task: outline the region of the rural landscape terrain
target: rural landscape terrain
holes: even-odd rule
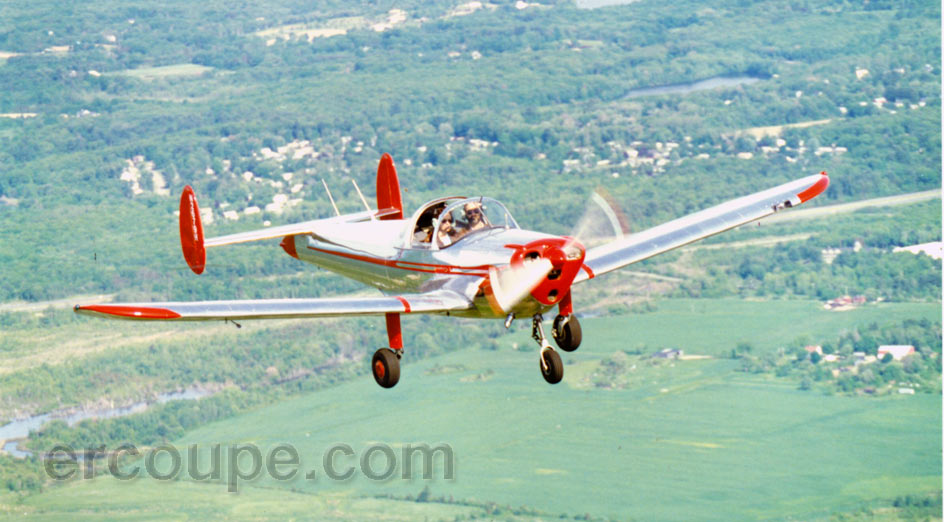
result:
[[[941,7],[929,2],[763,0],[649,1],[386,2],[148,2],[138,0],[62,3],[0,2],[0,516],[45,519],[331,519],[940,520],[942,511]],[[372,199],[378,158],[387,151],[396,161],[407,212],[435,196],[481,194],[502,200],[523,228],[565,235],[575,229],[595,191],[619,208],[624,233],[632,233],[715,204],[825,170],[831,187],[811,203],[573,287],[584,336],[580,350],[564,354],[565,379],[554,387],[542,382],[527,320],[512,325],[435,316],[403,316],[405,355],[398,387],[380,390],[369,375],[369,355],[387,340],[381,318],[182,324],[96,321],[72,313],[75,303],[373,295],[377,292],[286,256],[276,240],[211,250],[205,274],[194,276],[181,258],[177,222],[178,194],[188,184],[197,192],[208,237],[332,216],[322,179],[344,213],[362,209],[351,179]],[[201,479],[192,474],[211,467],[216,446],[294,447],[300,472],[284,480],[267,473],[232,484],[228,473]],[[373,480],[357,460],[372,447],[400,450],[423,444],[452,450],[435,454],[428,479],[400,458],[387,479]],[[44,463],[42,454],[64,447],[102,450],[77,464],[70,479],[55,478],[70,462]],[[326,477],[322,457],[339,443],[352,449],[336,461],[357,471],[348,479]],[[170,447],[183,455],[179,473],[173,470]]]

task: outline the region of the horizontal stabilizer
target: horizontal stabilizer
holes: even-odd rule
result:
[[[205,239],[204,243],[205,247],[211,247],[257,241],[299,234],[308,234],[315,233],[318,228],[328,224],[354,223],[368,221],[399,213],[398,209],[382,209],[375,211],[354,213],[331,218],[273,227]]]

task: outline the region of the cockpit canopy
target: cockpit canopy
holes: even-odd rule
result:
[[[428,203],[419,214],[414,227],[412,242],[414,246],[435,246],[435,248],[445,248],[474,233],[497,228],[506,229],[519,228],[515,220],[503,205],[496,200],[486,197],[477,197],[473,198],[446,198]]]

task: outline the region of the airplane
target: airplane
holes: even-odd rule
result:
[[[634,263],[809,201],[826,190],[830,180],[825,171],[721,204],[589,249],[576,238],[524,230],[500,201],[484,196],[454,196],[437,198],[422,205],[409,217],[404,214],[398,175],[391,155],[382,155],[376,179],[376,209],[371,209],[354,183],[367,211],[341,215],[328,190],[328,196],[338,216],[205,239],[196,195],[189,185],[184,188],[180,198],[179,229],[183,257],[193,273],[202,274],[206,266],[206,248],[282,238],[279,244],[287,255],[379,289],[381,296],[175,302],[120,303],[75,305],[74,312],[90,316],[145,321],[226,321],[368,315],[385,316],[388,345],[375,351],[370,366],[377,384],[391,389],[399,380],[403,344],[400,318],[401,314],[427,314],[486,319],[503,319],[507,329],[516,317],[532,317],[532,336],[539,346],[540,371],[550,385],[562,381],[564,368],[560,356],[550,345],[543,327],[543,315],[558,307],[550,334],[560,349],[569,352],[579,348],[583,333],[572,302],[571,287]]]

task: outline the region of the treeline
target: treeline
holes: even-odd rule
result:
[[[874,393],[879,389],[889,385],[912,387],[922,393],[941,393],[941,322],[908,319],[899,323],[879,324],[875,323],[847,332],[841,332],[835,339],[815,340],[806,337],[798,338],[782,351],[753,354],[749,347],[741,347],[731,355],[741,361],[741,371],[756,373],[774,372],[777,376],[798,379],[801,389],[821,388],[826,391],[849,393],[859,391]],[[855,351],[875,356],[880,345],[913,345],[916,352],[898,362],[887,356],[870,364],[855,363],[852,356]],[[821,345],[822,354],[804,349],[809,344]],[[840,357],[839,362],[827,362],[824,356],[834,353]]]
[[[699,251],[699,263],[709,268],[705,276],[683,282],[677,292],[679,296],[700,297],[717,297],[734,294],[745,296],[764,296],[777,298],[800,296],[824,301],[845,295],[863,295],[871,301],[881,298],[888,301],[935,300],[940,299],[941,285],[941,263],[928,256],[912,254],[908,252],[894,253],[876,250],[850,251],[839,254],[831,264],[824,263],[820,247],[814,243],[793,242],[775,247],[757,247],[737,249],[736,255],[714,251]]]
[[[14,458],[5,454],[0,454],[0,489],[9,492],[18,492],[31,493],[41,491],[46,481],[46,477],[39,459],[34,456],[24,459]]]
[[[108,451],[129,443],[139,447],[153,446],[178,439],[187,431],[210,422],[227,418],[248,409],[270,403],[274,400],[271,396],[239,390],[225,390],[215,395],[197,400],[178,400],[152,406],[146,411],[136,415],[98,420],[85,420],[71,427],[61,420],[50,421],[40,429],[30,433],[28,446],[30,450],[38,452],[50,451],[57,446],[72,448],[78,453],[103,446]]]

